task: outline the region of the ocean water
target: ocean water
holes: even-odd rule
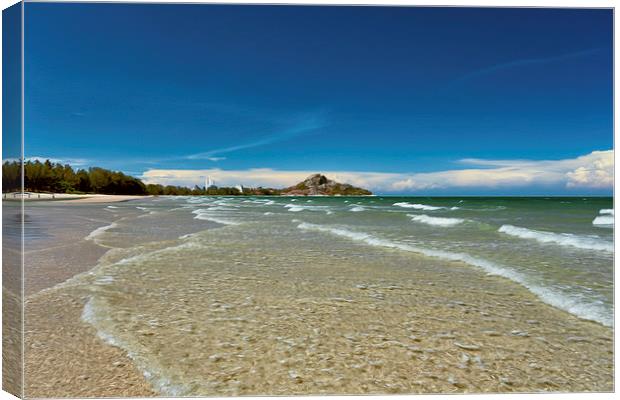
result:
[[[540,301],[578,317],[609,327],[613,326],[613,202],[611,198],[441,198],[377,197],[162,197],[108,205],[89,205],[110,214],[112,223],[95,228],[84,239],[112,249],[91,272],[68,281],[66,285],[85,292],[90,298],[82,318],[96,327],[103,339],[125,349],[161,392],[172,395],[221,393],[222,378],[197,374],[203,362],[215,364],[234,352],[239,344],[225,334],[235,332],[239,343],[263,343],[256,338],[273,329],[272,335],[286,342],[288,314],[268,299],[285,298],[292,304],[316,299],[318,288],[330,286],[337,292],[339,277],[360,267],[360,276],[371,273],[377,276],[397,262],[403,276],[414,276],[419,270],[437,267],[438,276],[459,275],[466,269],[504,277],[532,292]],[[271,349],[254,344],[254,357],[269,357]],[[304,266],[318,266],[323,275],[304,275]],[[335,302],[353,301],[345,295],[329,299]],[[287,370],[289,379],[300,380],[296,370]],[[205,348],[225,349],[219,354],[205,353]],[[299,303],[296,313],[308,310]],[[215,331],[208,331],[214,326],[228,327]],[[272,365],[283,356],[273,355]],[[248,374],[257,372],[248,366]],[[236,382],[230,376],[225,382]]]
[[[546,302],[580,317],[611,326],[613,318],[613,202],[611,198],[493,198],[323,197],[162,197],[158,199],[104,206],[106,210],[119,216],[119,221],[97,228],[85,238],[107,247],[128,247],[140,243],[168,239],[188,240],[187,234],[229,226],[247,234],[253,225],[259,225],[276,237],[281,234],[297,237],[301,241],[312,236],[346,238],[359,252],[372,251],[377,247],[415,253],[448,261],[459,260],[489,273],[503,276],[525,286]]]

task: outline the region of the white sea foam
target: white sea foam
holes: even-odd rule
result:
[[[201,203],[205,201],[205,199],[201,197],[189,197],[191,198],[187,198],[186,201],[188,203],[194,204]]]
[[[600,216],[597,216],[592,222],[593,225],[601,227],[608,227],[613,228],[614,224],[614,217],[609,215],[604,215]]]
[[[460,218],[454,218],[432,217],[424,214],[420,215],[416,215],[408,214],[412,221],[421,223],[433,226],[447,227],[451,227],[465,222],[465,220]]]
[[[298,225],[299,229],[324,232],[364,243],[368,245],[401,250],[450,261],[460,261],[481,268],[489,274],[505,277],[524,286],[539,297],[543,301],[553,306],[566,311],[581,318],[596,321],[607,326],[613,326],[613,317],[602,304],[575,296],[570,296],[553,288],[542,286],[531,282],[527,276],[512,269],[487,260],[461,253],[430,249],[400,243],[387,240],[365,233],[352,231],[342,228],[313,224],[303,222]]]
[[[205,215],[197,215],[194,219],[209,221],[225,225],[240,225],[240,223],[238,222],[216,217]]]
[[[430,206],[430,205],[410,203],[406,202],[397,202],[392,205],[404,208],[409,208],[428,211],[433,211],[437,210],[444,209],[444,207]]]
[[[106,302],[95,297],[90,297],[84,307],[81,317],[83,321],[91,325],[96,329],[98,337],[110,345],[125,350],[129,358],[133,360],[145,377],[161,394],[173,397],[180,397],[189,393],[190,388],[183,385],[173,384],[171,379],[165,376],[163,369],[158,366],[154,365],[153,360],[147,359],[134,351],[132,347],[118,335],[110,334],[111,329],[107,321],[108,306]]]
[[[218,215],[219,216],[213,216],[209,209],[203,210],[205,209],[199,209],[191,212],[196,215],[194,219],[209,221],[225,225],[240,225],[241,223],[233,220],[222,218]]]
[[[100,277],[93,282],[96,286],[97,285],[103,286],[112,284],[115,280],[113,276],[105,275]]]
[[[287,204],[283,206],[288,209],[288,211],[292,212],[309,211],[324,211],[329,210],[329,206],[325,206],[303,205],[291,204]]]
[[[536,230],[509,225],[502,225],[498,230],[499,232],[524,239],[531,239],[545,244],[550,243],[562,246],[568,246],[583,249],[610,252],[614,252],[613,243],[597,238],[566,233],[556,233]]]
[[[110,224],[105,226],[103,226],[98,228],[89,233],[85,238],[85,240],[95,241],[93,242],[97,243],[96,239],[108,230],[117,227],[117,223],[115,222],[114,222]]]
[[[105,208],[114,209],[118,209],[119,207],[111,205],[109,205]]]
[[[233,208],[229,208],[221,206],[215,206],[207,208],[207,210],[212,211],[235,211],[237,210]]]
[[[252,200],[245,200],[241,202],[244,203],[249,203],[263,205],[270,205],[276,203],[272,200],[262,199],[256,199]]]
[[[149,214],[144,214],[140,217],[144,217],[144,216],[157,214],[157,211],[152,210],[145,207],[141,207],[137,206],[139,207],[135,207],[140,210],[148,213]]]
[[[352,208],[349,210],[352,212],[361,212],[366,210],[366,209],[360,206],[356,206]]]
[[[609,228],[614,228],[614,209],[601,209],[599,212],[600,215],[596,217],[592,222],[592,224],[598,227]]]

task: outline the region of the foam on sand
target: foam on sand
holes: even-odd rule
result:
[[[360,212],[365,211],[365,208],[364,208],[360,206],[356,206],[352,208],[348,211],[355,212]]]
[[[451,261],[459,261],[482,269],[491,275],[501,276],[521,284],[548,304],[568,312],[581,318],[595,321],[607,326],[613,326],[613,316],[609,314],[602,304],[595,301],[589,301],[576,296],[570,296],[553,288],[539,285],[534,283],[525,275],[505,266],[480,258],[471,256],[465,253],[453,252],[424,248],[396,242],[380,238],[367,233],[351,231],[343,228],[307,223],[303,222],[298,225],[298,229],[323,232],[346,238],[372,246],[388,248],[416,253],[435,258]]]
[[[421,214],[423,215],[417,215],[407,214],[411,219],[412,221],[421,223],[433,226],[447,227],[451,227],[465,222],[465,220],[460,218],[454,218],[432,217],[427,215]]]
[[[535,230],[509,225],[502,225],[497,231],[512,236],[524,239],[530,239],[546,244],[550,243],[562,246],[568,246],[581,249],[613,252],[614,248],[613,243],[593,237],[576,235],[567,233],[557,233]]]
[[[153,360],[141,356],[139,352],[134,351],[132,346],[118,335],[111,333],[113,329],[107,322],[107,316],[109,312],[109,306],[105,301],[96,297],[90,297],[84,307],[81,318],[85,322],[93,326],[97,332],[97,336],[109,345],[123,349],[127,355],[136,365],[142,372],[144,376],[153,386],[156,390],[165,395],[172,397],[187,395],[189,388],[181,385],[173,384],[170,378],[165,375],[159,365],[153,363]]]

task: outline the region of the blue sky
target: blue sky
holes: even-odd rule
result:
[[[66,160],[77,165],[96,165],[124,171],[152,182],[193,184],[218,170],[220,183],[264,184],[253,170],[271,171],[274,184],[286,184],[307,172],[331,172],[383,192],[422,193],[554,194],[611,193],[608,149],[613,149],[612,68],[612,14],[611,10],[324,7],[28,3],[26,7],[25,106],[26,156]],[[442,184],[446,170],[522,170],[524,159],[535,179],[545,162],[565,162],[554,180],[538,179],[505,180],[493,186],[480,179],[468,184]],[[383,182],[362,180],[362,173],[396,177]],[[576,180],[570,177],[579,167],[588,170]],[[599,171],[601,156],[606,169]]]
[[[2,128],[3,132],[2,139],[3,158],[7,158],[18,159],[21,155],[21,102],[11,100],[21,98],[21,28],[21,4],[16,4],[4,10],[2,16],[3,21],[2,54],[4,62],[2,64],[3,83],[2,88],[2,95],[4,100],[2,103]]]

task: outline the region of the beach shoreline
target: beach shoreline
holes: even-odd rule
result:
[[[151,397],[156,396],[141,372],[137,370],[132,361],[123,350],[105,343],[91,326],[82,320],[82,314],[87,298],[63,294],[61,287],[82,274],[88,274],[112,249],[101,246],[91,240],[85,240],[89,233],[113,223],[114,218],[105,219],[89,218],[80,214],[74,214],[68,218],[62,217],[67,230],[55,229],[47,244],[26,250],[24,255],[28,269],[25,274],[25,350],[24,354],[25,370],[25,392],[28,397],[101,397],[107,395],[117,397]],[[36,203],[50,206],[71,207],[81,204],[113,204],[149,197],[145,196],[87,195],[76,198],[66,195],[56,199],[46,198]],[[38,218],[31,205],[35,203],[28,201],[26,205],[26,213],[31,218]],[[48,351],[40,352],[40,347],[47,347]],[[62,369],[57,368],[59,364],[64,365]]]
[[[114,234],[100,228],[116,224],[116,230],[127,217],[122,208],[102,206],[98,214],[85,226],[81,208],[66,207],[82,230],[70,229],[84,239],[99,229],[101,241],[83,240],[75,244],[74,253],[92,255],[59,262],[66,250],[53,257],[43,249],[37,262],[68,272],[63,283],[49,279],[49,272],[33,275],[34,281],[46,279],[45,287],[26,298],[26,394],[30,397],[140,397],[170,395],[382,394],[600,391],[613,391],[613,329],[575,316],[546,304],[519,284],[499,276],[493,276],[461,262],[452,262],[380,248],[372,249],[368,260],[358,259],[356,253],[344,252],[348,242],[342,238],[326,238],[327,242],[308,242],[308,251],[330,245],[336,258],[289,259],[290,266],[271,267],[269,262],[253,255],[257,238],[268,238],[267,232],[256,225],[215,225],[214,236],[204,231],[193,237],[159,243],[144,242],[142,252],[112,246]],[[166,295],[166,301],[197,316],[199,321],[219,321],[201,328],[206,330],[201,376],[215,385],[207,391],[173,393],[168,386],[160,387],[155,376],[165,380],[167,371],[146,368],[144,353],[138,358],[126,335],[135,335],[157,352],[167,353],[172,342],[157,343],[161,333],[151,326],[110,325],[85,308],[92,298],[107,294],[112,273],[123,274],[127,264],[118,270],[115,263],[139,255],[171,252],[186,241],[209,250],[209,257],[197,255],[179,262],[182,282],[197,281],[200,297],[192,300],[173,292]],[[123,296],[109,298],[121,305],[143,290],[137,276],[152,276],[154,285],[122,308],[150,312],[140,305],[146,295],[169,289],[154,265],[135,275],[127,269],[128,281],[117,282]],[[207,262],[224,258],[229,244],[246,234],[248,242],[235,249],[240,261],[223,264]],[[284,237],[270,245],[269,258],[282,259],[295,244]],[[137,221],[160,221],[148,204],[130,208]],[[77,240],[60,232],[53,242],[63,250]],[[231,348],[244,349],[245,359],[226,356]],[[181,364],[183,355],[171,353],[166,358]],[[315,372],[307,372],[300,366],[318,363]],[[202,260],[195,270],[184,272],[195,260]],[[152,318],[165,316],[165,310],[154,311]],[[254,359],[256,373],[244,361]],[[205,305],[185,308],[188,301]],[[185,334],[169,340],[189,340]],[[115,330],[120,326],[126,326],[126,333]],[[60,372],[58,362],[68,366]],[[102,247],[99,255],[92,246]],[[68,217],[55,215],[64,222]]]
[[[2,201],[18,201],[33,202],[37,201],[46,202],[60,202],[69,204],[102,203],[114,203],[121,202],[144,199],[153,197],[149,195],[121,195],[99,194],[78,194],[56,193],[40,193],[28,192],[24,193],[23,197],[20,197],[21,193],[15,192],[13,193],[3,193]]]

